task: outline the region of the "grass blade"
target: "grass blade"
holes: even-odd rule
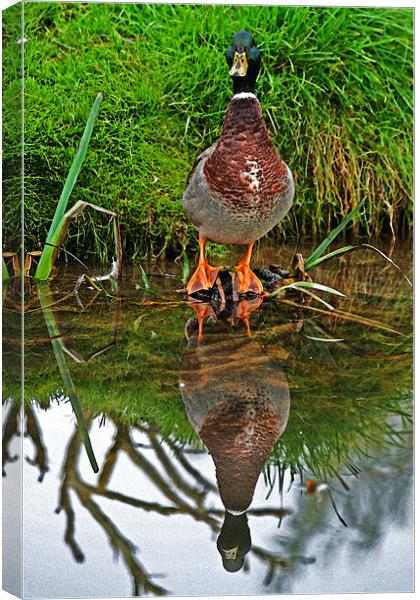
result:
[[[149,279],[146,273],[141,265],[139,265],[140,270],[142,279],[145,289],[149,289],[151,288],[151,284]]]
[[[334,257],[350,252],[359,248],[358,246],[349,245],[338,249],[334,251],[313,260],[310,263],[308,258],[305,263],[305,269],[308,270]]]
[[[85,270],[87,274],[91,274],[91,277],[94,278],[87,266],[76,256],[69,251],[64,248],[60,246],[55,245],[48,242],[45,242],[46,245],[50,246],[56,250],[59,250],[64,252],[64,253],[72,258],[78,262]],[[100,284],[102,289],[105,293],[107,293],[104,287]],[[86,278],[88,275],[85,274]]]
[[[9,273],[5,262],[3,256],[2,259],[2,281],[3,283],[9,280]]]
[[[306,338],[311,340],[321,342],[336,343],[345,341],[344,338],[323,338],[306,335],[305,336]]]
[[[46,284],[41,284],[38,288],[38,295],[47,327],[54,353],[60,372],[63,382],[65,392],[69,399],[76,417],[79,429],[82,435],[85,448],[91,465],[94,472],[97,473],[99,469],[93,450],[81,407],[79,398],[73,383],[69,369],[67,365],[64,353],[62,337],[54,312],[51,308],[52,304],[51,292]]]
[[[66,210],[69,198],[76,182],[84,160],[87,151],[93,128],[103,97],[100,92],[96,98],[89,115],[81,140],[79,147],[74,158],[57,205],[53,220],[50,227],[47,237],[47,242],[52,243],[58,227],[61,222]],[[35,274],[36,279],[44,280],[48,278],[50,274],[52,266],[52,257],[54,250],[49,246],[45,246]]]
[[[334,311],[334,317],[340,319],[354,322],[385,331],[408,339],[410,336],[387,325],[378,321],[355,314],[343,311],[336,308]],[[310,310],[310,311],[331,316],[331,313],[326,311],[325,309],[319,308],[308,304],[304,305],[298,303],[286,298],[281,297],[279,301],[285,304],[306,310]]]
[[[407,338],[409,336],[385,324],[375,320],[359,315],[336,309],[334,317],[340,318],[358,323],[379,329]]]
[[[182,280],[183,284],[186,284],[189,278],[190,272],[190,267],[188,258],[187,254],[184,249],[182,253],[183,255],[183,271]]]
[[[334,307],[324,300],[317,295],[304,288],[303,288],[299,291],[303,292],[314,299],[322,304],[327,307],[330,311],[334,311],[336,307]]]
[[[327,490],[332,506],[336,515],[341,523],[347,528],[348,526],[347,524],[339,512],[336,504],[330,491],[331,490]],[[345,488],[345,489],[349,489],[342,478],[338,477],[341,482]]]
[[[143,313],[134,321],[133,328],[136,333],[138,331],[142,320],[148,313]]]
[[[305,261],[305,269],[310,268],[311,263],[317,259],[322,256],[322,255],[326,249],[333,241],[345,228],[354,218],[357,214],[359,210],[363,203],[362,200],[358,205],[353,208],[339,225],[331,231],[329,235],[319,245]]]
[[[403,276],[411,287],[412,287],[412,283],[410,280],[403,271],[393,260],[380,250],[374,246],[370,244],[365,243],[361,243],[360,246],[374,251],[378,253],[397,269],[399,271],[400,271]]]
[[[412,283],[405,273],[394,261],[383,252],[379,249],[372,245],[367,243],[362,243],[357,245],[351,245],[340,248],[332,252],[315,259],[311,260],[309,257],[305,263],[305,270],[308,270],[334,257],[348,253],[357,250],[364,248],[374,251],[378,253],[398,270],[406,280],[412,288]]]
[[[122,273],[122,250],[121,239],[118,222],[118,217],[115,212],[109,210],[94,204],[79,200],[65,213],[53,234],[50,242],[46,240],[45,246],[52,249],[48,259],[50,267],[50,272],[58,255],[59,250],[64,250],[61,246],[61,244],[65,237],[71,224],[81,212],[89,208],[104,214],[110,215],[116,225],[114,228],[114,239],[117,255],[117,259],[113,261],[112,274],[118,282]],[[89,271],[84,263],[69,251],[65,250],[65,252],[80,263],[89,273]],[[37,271],[34,278],[40,280],[48,279],[49,275],[45,277],[39,276]],[[97,282],[100,278],[92,276]],[[107,275],[104,280],[109,278]]]
[[[306,291],[306,288],[310,289],[314,289],[327,292],[336,295],[343,297],[347,297],[343,293],[335,289],[325,285],[314,282],[306,281],[299,281],[280,287],[268,296],[273,297],[283,290],[288,289],[294,289],[298,291]]]

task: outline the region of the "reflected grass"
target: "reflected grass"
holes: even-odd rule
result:
[[[55,315],[50,305],[52,298],[49,288],[45,285],[39,285],[37,289],[40,302],[53,349],[64,387],[64,391],[71,403],[86,450],[92,468],[95,473],[99,470],[90,440],[83,413],[80,405],[80,401],[71,376],[66,360],[61,333],[57,325]]]
[[[410,288],[401,285],[400,275],[386,269],[379,257],[361,261],[354,255],[347,262],[323,270],[323,281],[344,291],[347,297],[339,300],[340,309],[397,329],[403,336],[365,324],[340,318],[340,311],[321,313],[313,312],[311,304],[294,302],[292,306],[271,298],[251,318],[252,334],[266,354],[279,363],[287,376],[291,394],[291,408],[287,428],[271,454],[268,464],[288,466],[303,478],[308,477],[323,481],[332,476],[340,477],[345,487],[345,474],[356,472],[359,464],[372,447],[389,448],[404,444],[402,436],[412,428],[412,382],[411,299]],[[188,422],[178,388],[180,364],[185,345],[184,325],[194,314],[188,305],[173,296],[153,296],[154,278],[150,276],[151,290],[139,290],[135,296],[130,282],[128,291],[123,289],[121,317],[117,343],[102,354],[94,354],[97,348],[106,347],[115,329],[115,301],[97,299],[83,311],[72,297],[52,307],[67,344],[80,355],[93,357],[86,363],[68,361],[73,381],[78,390],[82,408],[94,415],[107,415],[127,426],[149,423],[157,427],[163,436],[181,445],[189,444],[204,448]],[[25,316],[26,330],[26,402],[37,401],[44,405],[60,393],[60,374],[56,363],[51,358],[51,343],[40,311],[34,310]],[[17,392],[9,382],[13,379],[13,352],[17,350],[11,345],[4,355],[5,367],[10,366],[5,393],[11,395]],[[67,291],[56,284],[55,295],[64,297]],[[11,340],[13,336],[6,319],[4,335]],[[297,331],[296,322],[302,318],[302,327]],[[325,342],[336,338],[340,342]]]

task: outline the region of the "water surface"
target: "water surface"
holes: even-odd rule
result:
[[[153,289],[145,289],[139,267],[126,267],[120,291],[107,297],[83,284],[76,295],[72,292],[80,271],[63,266],[57,279],[48,286],[36,286],[28,280],[25,298],[25,423],[19,420],[19,289],[10,282],[5,292],[3,322],[4,454],[4,496],[9,514],[16,506],[10,498],[23,461],[24,589],[25,597],[66,597],[152,595],[209,595],[287,593],[396,592],[413,591],[411,289],[396,270],[376,254],[356,254],[329,263],[312,275],[315,280],[345,292],[345,299],[320,293],[336,310],[304,297],[279,297],[225,308],[189,304],[177,290],[182,287],[177,265],[161,264],[147,267]],[[286,265],[294,250],[289,248],[261,250],[257,263]],[[18,576],[13,566],[13,537],[6,539],[5,581],[12,585]],[[85,424],[99,470],[96,474],[86,453]],[[392,257],[410,274],[410,260],[397,248]],[[77,419],[67,397],[80,401],[81,411]]]

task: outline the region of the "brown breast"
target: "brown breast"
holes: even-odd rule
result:
[[[260,105],[257,99],[252,96],[243,98],[233,98],[228,106],[224,120],[221,137],[213,153],[205,163],[204,172],[208,183],[215,197],[234,213],[257,205],[262,215],[271,209],[276,198],[286,188],[288,179],[287,167],[277,152],[268,134],[267,128],[263,119]]]
[[[214,460],[219,491],[224,505],[227,509],[241,512],[247,509],[251,503],[257,481],[266,459],[284,428],[284,420],[276,411],[271,399],[266,397],[266,390],[257,385],[248,387],[245,383],[241,397],[237,393],[226,394],[225,402],[221,403],[207,417],[199,433]]]

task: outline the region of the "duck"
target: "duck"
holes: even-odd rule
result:
[[[186,215],[198,231],[200,252],[198,265],[186,288],[187,294],[192,295],[201,290],[209,290],[213,288],[221,268],[209,265],[205,255],[206,242],[210,240],[222,244],[246,245],[246,252],[235,268],[234,285],[239,296],[251,293],[259,295],[264,294],[263,285],[250,266],[253,244],[266,234],[282,220],[291,208],[295,191],[293,177],[290,169],[273,144],[264,120],[260,103],[255,94],[257,78],[261,67],[261,53],[255,43],[253,36],[246,30],[241,30],[233,36],[232,44],[225,53],[233,88],[233,94],[225,113],[219,140],[199,155],[189,176],[182,198],[182,206]]]

